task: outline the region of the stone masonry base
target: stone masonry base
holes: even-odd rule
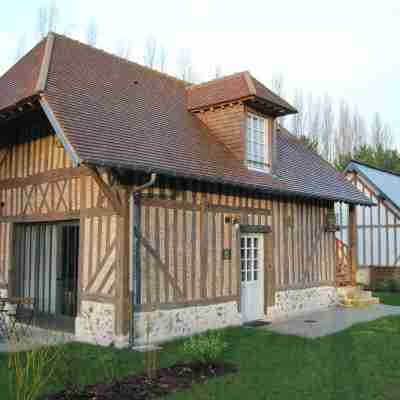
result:
[[[82,301],[80,315],[76,318],[75,327],[75,336],[77,341],[85,342],[107,346],[113,344],[117,345],[121,342],[121,338],[116,338],[114,334],[114,326],[115,312],[114,305],[110,304],[90,301]]]
[[[339,301],[336,287],[322,286],[296,290],[278,291],[275,295],[275,305],[269,308],[267,318],[273,321],[287,319],[299,315],[319,310],[337,305]]]
[[[238,326],[242,324],[242,317],[238,309],[238,303],[234,301],[224,303],[207,305],[192,306],[167,310],[158,310],[150,312],[136,312],[134,320],[134,342],[136,346],[158,343],[189,336],[212,329],[218,329],[230,326]],[[115,312],[114,304],[110,304],[90,301],[82,301],[80,315],[76,318],[75,331],[75,340],[106,346],[113,344],[117,347],[126,347],[129,342],[129,337],[116,337],[114,332]],[[275,306],[268,309],[267,320],[281,320],[309,312],[323,309],[338,304],[337,288],[325,286],[296,290],[278,291],[275,296]],[[7,290],[0,289],[0,296],[7,296]]]
[[[201,306],[192,306],[183,308],[150,312],[144,312],[136,313],[134,325],[135,345],[143,345],[151,343],[157,343],[188,336],[208,330],[241,325],[242,321],[240,313],[238,311],[238,305],[236,301],[231,302]]]

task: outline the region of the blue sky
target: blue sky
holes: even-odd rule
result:
[[[202,80],[211,78],[217,64],[225,74],[249,69],[255,77],[268,84],[273,74],[281,74],[284,78],[284,86],[289,98],[295,89],[299,88],[316,96],[328,93],[336,100],[343,98],[358,109],[369,123],[375,111],[379,111],[385,121],[391,124],[396,134],[400,131],[400,116],[398,101],[400,90],[400,55],[398,43],[400,36],[400,2],[393,0],[352,0],[318,1],[310,0],[262,1],[210,0],[194,1],[190,0],[148,1],[124,0],[102,1],[56,0],[60,12],[59,32],[68,34],[78,39],[83,39],[90,19],[96,20],[99,31],[98,46],[114,52],[121,40],[129,39],[132,44],[132,59],[142,62],[146,38],[151,35],[165,48],[167,56],[167,70],[173,72],[176,68],[178,56],[181,49],[189,49],[194,69]],[[37,40],[36,30],[37,8],[47,2],[39,0],[25,0],[17,2],[4,2],[0,19],[0,74],[10,67],[15,59],[18,40],[24,35],[26,49],[32,47]]]

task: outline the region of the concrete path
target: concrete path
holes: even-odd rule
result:
[[[310,338],[316,338],[329,335],[346,329],[357,323],[372,321],[382,317],[394,315],[400,315],[400,307],[384,305],[379,304],[377,305],[371,305],[365,308],[346,308],[338,307],[322,311],[312,313],[301,316],[282,322],[276,322],[264,328],[277,333],[295,335]]]

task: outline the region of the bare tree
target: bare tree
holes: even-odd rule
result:
[[[44,4],[39,7],[37,17],[37,33],[41,39],[42,38],[45,37],[48,33],[52,31],[56,31],[59,15],[59,11],[55,0],[54,0],[47,4]]]
[[[24,34],[18,39],[15,53],[15,61],[17,61],[25,54],[26,50],[26,35]]]
[[[122,58],[129,60],[132,58],[132,43],[130,40],[126,39],[121,39],[117,42],[116,49],[116,55],[117,55]]]
[[[292,133],[298,137],[305,136],[305,116],[304,97],[302,92],[300,89],[296,89],[294,96],[294,105],[298,112],[292,116]]]
[[[215,66],[214,77],[216,79],[221,78],[223,76],[222,72],[222,68],[219,64]]]
[[[333,161],[334,156],[333,151],[334,125],[334,121],[335,119],[333,107],[332,100],[326,93],[322,101],[321,119],[321,148],[322,154],[325,159],[329,161]]]
[[[383,124],[381,117],[379,113],[375,113],[373,119],[371,126],[371,139],[372,145],[376,148],[380,145],[383,149],[387,149],[393,146],[393,134],[391,128],[388,124]]]
[[[283,97],[284,93],[284,80],[282,75],[280,74],[274,74],[271,81],[271,87],[274,92],[279,96]]]
[[[358,148],[367,143],[367,134],[366,125],[364,120],[358,111],[357,107],[353,113],[351,121],[352,126],[351,128],[352,132],[353,146],[353,151],[356,151]]]
[[[179,53],[177,69],[177,77],[182,80],[190,82],[192,79],[193,67],[192,69],[190,50],[188,49],[181,49],[180,53]]]
[[[98,39],[98,26],[95,20],[93,19],[92,18],[87,26],[85,34],[86,38],[86,43],[91,46],[95,47],[97,45]]]
[[[353,136],[351,124],[350,109],[348,103],[344,100],[340,101],[339,109],[338,126],[337,128],[335,142],[335,151],[336,157],[350,154],[351,156],[353,149]]]
[[[321,140],[322,126],[321,105],[321,101],[318,97],[315,101],[311,92],[308,97],[308,108],[307,112],[308,116],[308,135],[314,143],[320,144]]]
[[[284,80],[282,75],[280,74],[274,74],[272,78],[271,85],[272,90],[280,97],[284,97]],[[285,127],[286,123],[286,117],[282,116],[283,117],[279,117],[279,124],[284,127]]]
[[[376,147],[380,144],[382,143],[383,124],[379,113],[375,112],[371,126],[371,141],[373,146]]]
[[[151,68],[155,68],[157,49],[157,44],[156,40],[153,36],[149,36],[146,41],[145,47],[144,60],[144,64],[149,67]]]
[[[161,72],[165,72],[166,70],[166,66],[167,54],[165,49],[162,45],[161,47],[158,56],[158,61],[159,69]]]

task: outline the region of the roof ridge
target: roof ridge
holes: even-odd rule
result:
[[[35,92],[40,92],[44,91],[46,87],[49,70],[55,38],[54,32],[49,32],[46,38],[46,45],[44,55],[42,59],[42,62],[38,78],[35,89]]]
[[[80,45],[94,50],[102,53],[115,59],[123,62],[143,69],[153,73],[177,82],[185,86],[190,85],[190,83],[166,73],[157,70],[128,59],[117,55],[105,50],[88,44],[81,41],[65,35],[57,33],[53,33],[55,37],[66,39],[76,43]]]
[[[202,88],[214,83],[217,82],[227,79],[232,78],[236,76],[248,73],[248,71],[240,71],[242,72],[237,72],[232,74],[217,78],[212,79],[208,81],[203,82],[198,84],[193,84],[187,87],[187,90],[190,90]]]
[[[246,80],[247,85],[248,85],[250,92],[254,95],[258,94],[257,93],[256,87],[255,87],[253,79],[254,79],[251,75],[249,71],[245,71],[244,75]]]

